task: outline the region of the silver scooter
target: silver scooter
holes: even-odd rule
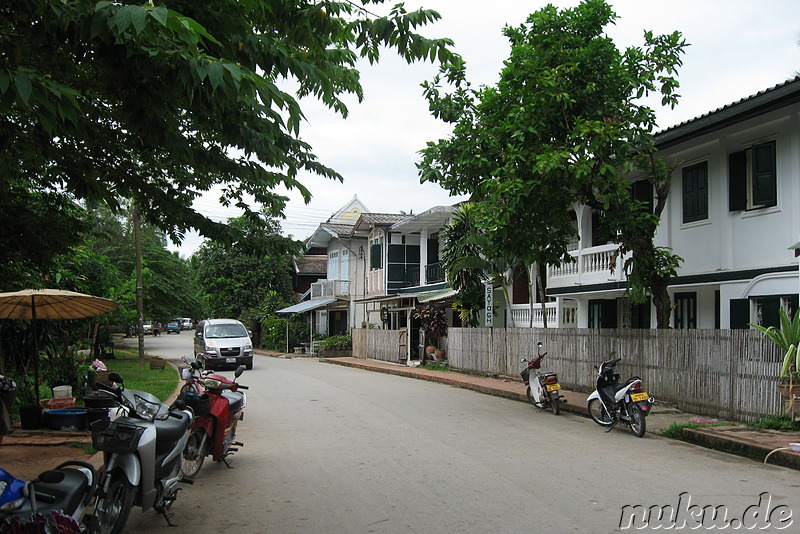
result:
[[[100,421],[92,426],[92,435],[95,448],[104,452],[104,463],[96,501],[94,507],[93,532],[104,534],[121,534],[133,505],[141,507],[144,512],[151,507],[164,516],[168,524],[172,525],[168,511],[176,499],[180,483],[192,483],[183,473],[182,453],[189,436],[193,415],[190,409],[180,405],[167,406],[152,394],[124,388],[122,376],[112,372],[108,378],[116,387],[97,385],[112,394],[120,408],[125,414],[111,421]]]

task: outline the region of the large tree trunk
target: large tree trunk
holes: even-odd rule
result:
[[[672,308],[671,300],[667,291],[667,280],[660,277],[654,277],[651,281],[651,289],[653,302],[656,312],[657,329],[664,329],[671,328],[670,323],[670,319]]]

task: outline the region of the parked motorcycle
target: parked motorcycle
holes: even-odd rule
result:
[[[76,460],[64,462],[51,470],[41,473],[36,479],[29,481],[18,479],[0,467],[0,532],[8,532],[37,531],[39,526],[48,525],[60,533],[82,532],[86,511],[94,496],[97,482],[97,476],[94,466],[85,462]]]
[[[170,407],[160,402],[158,398],[149,393],[124,388],[123,379],[118,373],[110,373],[108,379],[116,386],[112,387],[98,383],[98,387],[112,394],[120,408],[125,414],[112,421],[99,421],[92,426],[93,446],[104,453],[104,464],[94,508],[96,531],[103,534],[118,534],[122,532],[133,504],[146,510],[151,507],[163,515],[168,524],[172,525],[168,511],[176,499],[181,483],[193,483],[183,474],[182,463],[184,450],[191,428],[192,412],[179,403]]]
[[[597,370],[596,389],[587,399],[588,404],[587,408],[592,419],[599,425],[608,427],[607,433],[621,422],[628,425],[634,434],[638,437],[642,437],[646,430],[646,418],[655,399],[643,390],[643,384],[640,377],[634,376],[628,379],[624,384],[620,384],[620,375],[614,372],[614,367],[622,358],[617,358],[603,362]]]
[[[188,368],[182,368],[183,377],[186,381],[180,396],[196,414],[184,453],[184,474],[192,479],[198,473],[207,455],[211,454],[214,461],[223,461],[227,467],[231,467],[229,457],[245,444],[235,441],[238,422],[243,419],[246,402],[246,394],[237,390],[249,388],[234,381],[245,371],[245,365],[240,365],[235,372],[235,380],[230,380],[222,375],[201,371],[201,366],[197,361],[193,361]]]
[[[537,342],[537,357],[532,360],[522,358],[519,362],[528,364],[524,370],[520,373],[523,380],[527,386],[526,394],[529,401],[535,406],[541,409],[545,409],[549,407],[556,416],[560,413],[560,406],[562,402],[562,398],[558,391],[561,389],[556,372],[541,371],[541,362],[548,352],[541,353],[543,342]],[[534,380],[530,380],[530,372],[535,371]]]

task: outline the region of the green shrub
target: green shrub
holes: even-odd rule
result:
[[[748,426],[752,428],[777,430],[782,431],[800,431],[800,421],[794,421],[788,416],[780,414],[776,414],[756,422],[747,423]]]
[[[352,337],[350,333],[346,333],[330,336],[320,341],[320,349],[352,349]]]

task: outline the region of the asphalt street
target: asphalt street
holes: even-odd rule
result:
[[[186,486],[173,508],[174,533],[228,530],[249,533],[360,532],[411,533],[623,532],[633,512],[672,506],[677,520],[704,517],[702,508],[724,506],[732,526],[768,526],[760,532],[792,532],[800,522],[800,483],[796,471],[757,463],[653,435],[638,439],[628,432],[606,432],[588,419],[573,415],[539,412],[528,404],[433,383],[325,364],[309,358],[283,359],[258,356],[253,371],[246,371],[238,381],[250,386],[245,419],[240,426],[239,437],[246,445],[234,456],[233,469],[207,461],[193,486]],[[171,358],[192,354],[189,331],[178,335],[146,339],[147,352]],[[167,524],[152,510],[143,513],[133,510],[126,532],[161,532]]]

